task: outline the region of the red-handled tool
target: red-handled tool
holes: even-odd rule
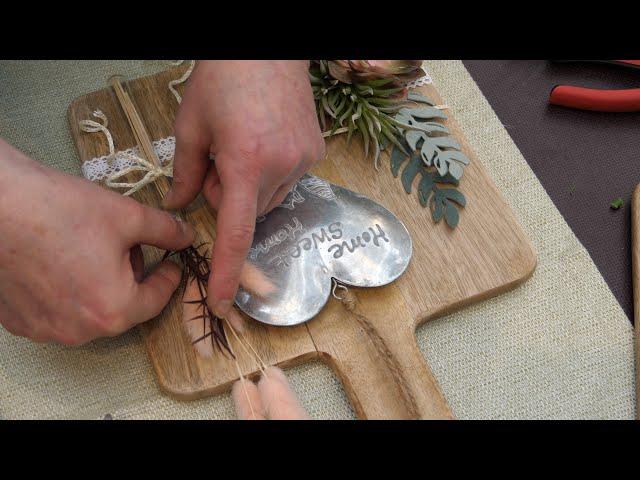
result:
[[[596,89],[572,86],[561,85],[553,88],[550,94],[549,102],[552,104],[576,109],[589,110],[605,112],[629,112],[640,111],[640,88],[612,90]],[[640,70],[640,60],[599,60],[594,62],[611,64]]]

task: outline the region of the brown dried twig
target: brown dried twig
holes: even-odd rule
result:
[[[181,261],[183,265],[183,270],[180,288],[184,291],[189,282],[195,281],[198,287],[199,298],[191,301],[184,301],[184,303],[195,304],[199,305],[200,313],[187,321],[193,321],[202,320],[203,324],[203,335],[193,340],[193,344],[209,339],[212,343],[212,347],[217,348],[223,353],[227,352],[235,359],[228,342],[224,327],[223,319],[219,318],[212,312],[207,303],[207,285],[210,274],[210,257],[202,254],[199,250],[205,244],[201,244],[197,246],[190,246],[185,249],[178,251],[167,251],[164,256],[163,260],[172,256],[177,256]],[[207,325],[209,328],[207,332]]]

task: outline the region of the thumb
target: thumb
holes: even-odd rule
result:
[[[125,233],[128,240],[131,245],[139,244],[152,245],[167,250],[181,250],[191,245],[194,240],[195,232],[190,225],[178,217],[173,216],[168,212],[144,205],[140,205],[138,214],[132,217],[128,222],[124,223],[125,228],[129,230]]]

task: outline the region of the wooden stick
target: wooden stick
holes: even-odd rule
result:
[[[111,77],[110,82],[122,107],[142,155],[156,166],[160,166],[160,161],[155,152],[152,141],[142,120],[133,102],[128,94],[123,87],[118,76]],[[165,196],[169,189],[169,184],[166,178],[158,178],[154,184],[161,198]]]
[[[640,185],[637,185],[633,193],[632,200],[632,247],[633,289],[634,311],[635,335],[635,355],[636,377],[636,419],[640,420]]]

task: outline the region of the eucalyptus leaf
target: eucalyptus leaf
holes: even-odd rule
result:
[[[401,150],[401,149],[396,146],[392,150],[390,157],[390,162],[392,174],[396,179],[398,176],[400,167],[405,160],[407,159],[408,155]]]
[[[424,132],[412,132],[408,131],[403,133],[409,145],[414,150],[417,148],[419,140],[423,140],[420,152],[422,158],[426,166],[435,166],[439,174],[442,176],[449,174],[458,180],[462,177],[464,170],[464,166],[468,165],[469,160],[462,152],[456,149],[461,148],[459,143],[455,140],[449,137],[440,136],[432,137]]]
[[[446,126],[440,123],[434,122],[418,122],[419,124],[426,133],[444,133],[448,135],[449,131]],[[437,138],[442,138],[441,136]]]
[[[464,207],[466,204],[466,199],[464,195],[458,190],[453,188],[441,188],[439,190],[442,196],[459,204],[459,205]]]
[[[422,108],[415,108],[410,110],[410,114],[413,118],[422,119],[429,119],[438,118],[446,120],[447,118],[446,114],[441,110],[434,107],[424,107]]]
[[[452,228],[456,227],[459,221],[459,213],[456,207],[451,203],[446,201],[445,208],[445,220],[448,225]]]
[[[427,166],[431,166],[433,163],[433,159],[437,156],[438,152],[437,146],[430,139],[425,136],[421,149],[421,156],[423,160]]]
[[[469,159],[463,153],[459,151],[455,151],[451,150],[446,152],[449,157],[453,160],[465,165],[469,165]]]
[[[404,169],[401,176],[401,180],[403,185],[406,192],[410,194],[412,189],[412,184],[416,176],[422,171],[423,165],[420,157],[412,155],[407,165]]]
[[[419,141],[424,138],[423,133],[424,132],[414,131],[409,131],[405,133],[405,138],[408,144],[411,148],[411,150],[415,150]]]
[[[455,162],[451,162],[447,164],[447,166],[442,168],[446,168],[451,175],[456,178],[459,179],[461,178],[464,172],[463,167],[459,164]]]
[[[439,174],[442,175],[449,173],[456,178],[461,178],[457,175],[460,172],[454,168],[454,172],[449,170],[449,165],[443,157],[442,155],[436,155],[433,160],[433,164],[436,168]]]
[[[443,203],[441,202],[436,202],[435,201],[434,206],[432,213],[432,217],[435,222],[439,222],[442,218],[444,212]]]
[[[393,175],[397,178],[403,165],[404,167],[400,176],[404,188],[407,193],[411,193],[413,184],[417,176],[421,176],[418,186],[418,196],[421,206],[426,207],[429,203],[433,220],[437,223],[443,218],[452,229],[459,223],[459,213],[456,208],[466,206],[466,200],[463,194],[455,188],[442,188],[438,186],[439,183],[457,186],[458,180],[449,173],[442,175],[425,165],[421,156],[414,154],[408,156],[395,146],[390,155],[390,164]],[[410,148],[405,139],[402,143],[408,148]]]
[[[433,144],[440,148],[449,148],[458,150],[462,148],[459,143],[454,139],[450,137],[443,136],[441,137],[432,137],[431,140]]]
[[[420,203],[424,207],[426,206],[430,195],[431,195],[435,184],[433,175],[427,174],[423,174],[422,178],[419,184],[418,190]]]

